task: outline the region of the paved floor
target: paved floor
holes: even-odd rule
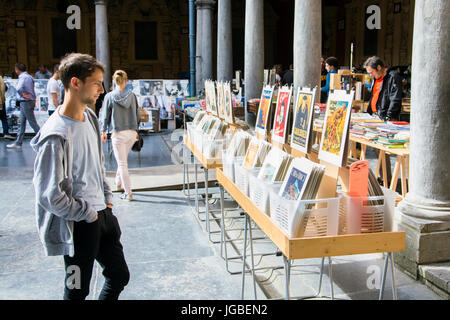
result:
[[[205,230],[205,224],[194,211],[193,202],[188,200],[181,191],[146,191],[135,193],[135,202],[122,202],[115,193],[114,212],[118,217],[122,231],[122,242],[131,273],[131,280],[120,298],[127,299],[240,299],[241,287],[241,275],[228,273],[221,255],[220,245],[211,243]],[[34,191],[31,184],[34,155],[26,140],[21,150],[6,150],[7,141],[0,138],[0,178],[2,189],[0,196],[0,299],[62,299],[64,273],[62,257],[45,257],[36,230],[34,212]],[[338,257],[333,260],[334,292],[337,299],[374,299],[379,295],[376,286],[370,287],[372,270],[382,268],[383,260],[380,255]],[[138,168],[151,165],[165,165],[173,163],[165,141],[166,137],[159,135],[152,135],[145,138],[145,147],[140,159],[134,155],[130,156],[129,168]],[[317,287],[319,274],[320,258],[295,262],[291,285],[292,295],[310,295]],[[437,295],[425,286],[396,270],[399,299],[440,299]],[[265,299],[264,291],[271,297],[281,297],[284,292],[282,270],[271,271],[261,270],[256,273],[259,284],[257,290],[258,299]],[[103,282],[101,271],[96,264],[89,299],[97,298]],[[276,248],[266,240],[260,240],[255,246],[255,252],[268,251],[275,252]],[[281,257],[268,256],[257,260],[260,267],[281,263]],[[246,275],[245,299],[253,298],[253,288],[250,277]],[[328,271],[324,275],[322,292],[326,297],[330,295]],[[242,219],[229,219],[226,226],[242,229]],[[239,258],[229,264],[230,271],[240,271],[241,265]],[[106,165],[114,171],[115,163],[112,157]],[[391,299],[389,277],[385,298]],[[229,255],[238,254],[229,244]],[[211,231],[218,231],[218,226],[212,222]],[[235,244],[238,252],[242,241],[236,240]],[[211,207],[217,206],[217,200],[211,199]],[[237,230],[237,236],[242,238],[242,231]],[[227,218],[236,213],[229,210]],[[218,240],[216,232],[211,240]],[[234,205],[229,201],[229,208]]]

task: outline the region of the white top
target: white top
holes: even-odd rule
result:
[[[50,78],[48,81],[47,87],[48,103],[48,110],[56,110],[56,107],[58,107],[54,105],[52,97],[52,93],[56,93],[57,97],[57,101],[59,105],[60,104],[61,96],[61,89],[58,83],[58,81],[53,78]]]

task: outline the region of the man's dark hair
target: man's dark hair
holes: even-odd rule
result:
[[[47,66],[44,64],[39,64],[38,68],[42,68],[40,67],[47,69]]]
[[[61,65],[57,64],[53,67],[53,71],[54,73],[58,71],[59,70],[59,66]]]
[[[105,66],[90,55],[86,54],[76,53],[71,53],[64,56],[61,60],[59,70],[60,78],[63,84],[65,89],[68,90],[70,86],[71,77],[75,77],[79,79],[84,82],[86,78],[90,76],[94,73],[96,69],[100,69],[103,73],[105,70]]]
[[[325,61],[328,65],[332,66],[337,70],[339,67],[338,59],[335,57],[328,57]]]
[[[22,72],[25,72],[26,70],[26,65],[24,63],[18,62],[15,64],[15,68],[16,68]]]
[[[371,56],[373,57],[369,57],[365,62],[363,66],[366,67],[370,67],[373,69],[377,69],[378,66],[380,66],[383,68],[385,67],[384,63],[380,58],[376,56]]]

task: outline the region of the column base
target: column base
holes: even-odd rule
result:
[[[398,267],[415,279],[423,282],[437,293],[446,298],[450,298],[450,221],[434,220],[419,218],[406,214],[404,210],[407,207],[399,205],[396,209],[394,223],[395,230],[406,232],[406,251],[394,253],[394,259]],[[407,208],[411,209],[413,207],[409,206]]]

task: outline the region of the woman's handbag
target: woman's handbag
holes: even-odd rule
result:
[[[132,151],[136,152],[140,152],[140,150],[141,150],[144,143],[143,144],[143,140],[142,136],[138,133],[139,138],[138,139],[133,145],[132,147]]]

